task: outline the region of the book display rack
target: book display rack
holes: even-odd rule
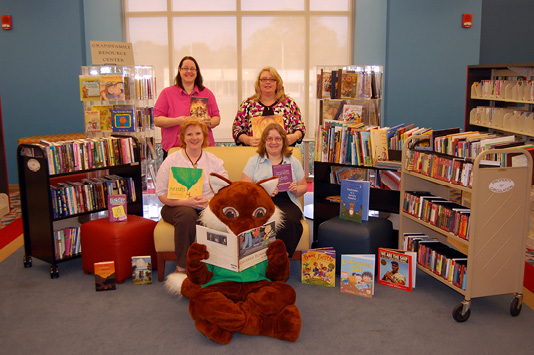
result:
[[[156,173],[158,169],[155,145],[155,127],[153,117],[153,108],[156,97],[156,86],[154,68],[146,65],[140,66],[95,65],[97,66],[82,66],[79,78],[80,86],[80,99],[83,104],[86,136],[91,137],[106,137],[112,134],[125,134],[136,137],[140,144],[140,154],[143,182],[143,192],[148,189],[155,188]]]
[[[50,269],[51,278],[59,277],[58,263],[80,257],[78,228],[81,222],[91,218],[91,214],[107,211],[107,194],[124,194],[128,196],[128,214],[143,216],[143,203],[140,155],[140,143],[136,138],[123,135],[101,138],[92,138],[55,142],[44,142],[33,144],[20,144],[17,149],[18,172],[25,248],[24,267],[31,267],[33,257],[51,264]]]
[[[522,299],[526,237],[528,233],[529,208],[530,204],[529,197],[532,169],[532,158],[526,150],[516,148],[483,150],[474,160],[468,158],[462,159],[463,164],[460,170],[469,169],[464,173],[469,176],[463,181],[449,174],[427,173],[419,169],[414,158],[417,154],[416,142],[426,138],[420,135],[409,138],[404,144],[402,157],[401,198],[399,226],[399,245],[403,245],[404,234],[421,234],[443,244],[438,246],[425,245],[436,252],[429,263],[427,258],[423,263],[420,258],[418,268],[463,295],[465,299],[453,309],[452,315],[457,322],[464,322],[470,317],[471,298],[514,293],[510,309],[512,316],[518,315],[521,309]],[[424,196],[436,196],[448,201],[456,191],[461,191],[461,204],[464,208],[457,208],[455,212],[462,214],[469,210],[467,226],[468,230],[463,233],[455,228],[455,220],[448,211],[455,208],[446,208],[446,203],[433,201],[432,215],[415,212],[419,209],[410,207],[410,201],[405,200],[419,194],[419,203]],[[435,267],[442,257],[434,257],[443,253],[446,257],[451,249],[462,257],[465,268],[465,278],[454,282],[439,271],[448,269],[445,267]],[[522,166],[503,167],[497,166],[486,166],[485,161],[490,161],[493,155],[508,155],[511,154],[524,155],[526,163]],[[443,155],[435,152],[430,164],[436,167],[436,171],[442,170],[452,171],[452,167],[447,170],[441,163]],[[422,252],[421,245],[426,243],[419,243],[419,258]],[[440,254],[436,247],[447,251]],[[448,259],[454,260],[459,255],[455,255]],[[458,156],[449,158],[458,160]],[[449,207],[455,206],[449,203]]]
[[[352,66],[320,66],[316,68],[317,82],[317,112],[319,127],[317,131],[314,170],[314,240],[312,246],[317,243],[318,228],[321,223],[339,214],[340,208],[339,200],[331,198],[340,195],[339,181],[333,177],[335,170],[343,168],[353,168],[358,171],[362,179],[373,180],[383,171],[396,171],[397,167],[381,168],[376,166],[378,154],[373,155],[367,128],[372,127],[379,127],[382,120],[382,78],[384,70],[383,66],[370,66],[354,65]],[[379,188],[374,188],[372,183],[370,194],[370,209],[386,212],[398,213],[399,199],[399,191]],[[400,154],[388,150],[387,138],[380,149],[391,160],[400,160]],[[368,139],[362,145],[361,136],[357,133],[363,131],[362,135]]]

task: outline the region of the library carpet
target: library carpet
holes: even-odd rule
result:
[[[23,245],[23,229],[21,215],[20,200],[20,196],[17,185],[10,185],[9,189],[10,205],[10,212],[0,219],[0,262],[2,261]]]

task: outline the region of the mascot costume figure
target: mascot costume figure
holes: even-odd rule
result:
[[[186,274],[174,273],[168,276],[164,287],[172,294],[180,294],[189,299],[189,311],[197,329],[208,338],[220,344],[230,343],[234,332],[250,335],[259,335],[268,336],[292,342],[298,339],[301,328],[301,316],[295,303],[296,294],[293,288],[284,282],[289,278],[290,266],[285,246],[281,239],[268,244],[266,260],[239,272],[232,271],[202,262],[210,256],[205,245],[197,243],[192,244],[188,251],[186,266]],[[246,182],[233,182],[217,174],[211,174],[209,180],[215,195],[210,201],[209,207],[204,210],[200,219],[202,224],[209,228],[232,233],[237,237],[241,232],[275,221],[275,231],[283,221],[282,213],[274,204],[270,196],[278,184],[278,178],[274,177],[254,183]]]

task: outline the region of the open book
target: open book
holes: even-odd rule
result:
[[[266,252],[269,243],[276,240],[274,232],[275,222],[270,222],[261,226],[243,232],[238,235],[231,233],[223,232],[198,225],[196,238],[198,243],[206,245],[210,257],[203,261],[207,263],[233,271],[239,272],[267,259]]]

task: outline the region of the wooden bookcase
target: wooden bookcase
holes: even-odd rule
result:
[[[326,196],[340,195],[340,185],[330,183],[331,166],[351,166],[340,164],[314,161],[314,190],[313,229],[313,244],[317,243],[318,228],[321,223],[335,216],[339,216],[340,210],[340,203],[326,200]],[[399,191],[389,190],[377,188],[371,188],[370,193],[370,202],[369,209],[392,213],[399,213],[398,207],[400,202]],[[360,168],[377,169],[373,167],[357,166]]]
[[[424,137],[416,136],[408,139],[404,144],[402,160],[402,171],[400,196],[401,200],[399,220],[399,246],[405,233],[423,233],[464,253],[467,257],[466,289],[460,288],[429,270],[419,265],[421,270],[465,296],[465,300],[454,308],[452,317],[459,322],[466,321],[470,315],[471,298],[512,293],[516,293],[509,310],[513,316],[520,313],[522,299],[526,237],[528,233],[529,195],[532,170],[532,157],[523,149],[496,149],[484,151],[477,156],[473,163],[472,188],[454,184],[410,171],[406,169],[411,151],[412,143]],[[469,239],[465,240],[411,215],[402,210],[405,191],[428,191],[437,196],[448,198],[451,189],[462,190],[463,205],[471,208],[469,223]],[[520,167],[481,167],[481,161],[488,158],[489,154],[513,154],[524,154],[528,165]],[[501,183],[509,189],[496,189]]]
[[[134,163],[124,164],[60,174],[50,174],[47,154],[44,147],[38,144],[20,144],[17,149],[17,157],[24,239],[25,254],[24,259],[24,267],[31,267],[33,257],[51,264],[50,269],[50,278],[59,277],[58,263],[79,257],[79,255],[68,258],[56,259],[54,232],[66,223],[79,224],[78,219],[88,218],[92,214],[107,210],[105,209],[97,210],[55,218],[53,212],[53,205],[50,186],[65,181],[79,181],[88,177],[114,174],[124,177],[131,177],[135,185],[136,201],[128,204],[127,209],[128,214],[143,216],[143,204],[142,183],[140,159],[140,142],[132,136],[134,157]]]

